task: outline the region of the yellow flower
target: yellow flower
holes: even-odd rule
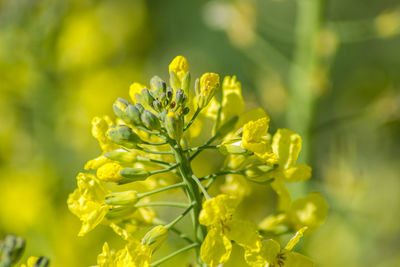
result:
[[[182,56],[176,56],[172,61],[169,66],[169,72],[174,72],[179,79],[181,81],[189,71],[189,66],[188,62],[186,58]]]
[[[120,171],[124,168],[119,164],[114,162],[110,162],[103,165],[97,169],[97,176],[101,181],[108,182],[118,182],[122,180],[124,178],[120,175]]]
[[[312,192],[307,196],[303,198],[298,199],[294,201],[290,208],[288,212],[288,219],[294,229],[299,229],[305,226],[307,226],[309,230],[307,231],[312,231],[319,227],[319,226],[323,224],[326,218],[328,210],[328,204],[319,192]]]
[[[122,249],[116,252],[109,249],[109,247],[107,243],[104,244],[102,253],[98,255],[97,259],[97,263],[99,267],[149,267],[153,250],[150,246],[144,245],[136,239],[131,239],[129,243]]]
[[[146,86],[142,84],[135,82],[134,83],[130,85],[129,91],[129,95],[133,102],[134,103],[136,103],[136,94],[141,95],[142,90],[146,88]]]
[[[262,246],[260,251],[256,251],[246,250],[245,255],[246,262],[253,267],[272,267],[276,266],[297,267],[310,267],[314,266],[313,260],[307,257],[295,252],[291,251],[293,248],[299,241],[307,227],[304,227],[298,231],[295,235],[288,243],[284,249],[281,249],[280,244],[273,239],[269,239],[262,242]]]
[[[273,137],[272,142],[272,146],[273,152],[277,155],[278,159],[278,167],[274,171],[269,174],[272,178],[281,179],[286,182],[294,182],[308,180],[311,176],[311,169],[308,165],[304,164],[296,164],[297,159],[301,149],[302,141],[301,136],[291,130],[285,129],[278,129],[278,130]]]
[[[244,125],[242,137],[242,147],[250,151],[254,152],[255,155],[263,160],[267,163],[271,165],[275,164],[277,162],[277,158],[273,151],[268,139],[268,134],[269,122],[270,120],[268,116],[267,116],[254,121],[250,121]]]
[[[258,233],[255,226],[251,222],[238,219],[234,214],[238,204],[238,200],[236,197],[223,194],[216,197],[206,201],[203,204],[203,209],[200,213],[199,218],[200,223],[208,227],[208,232],[200,248],[200,255],[203,261],[212,267],[217,266],[225,262],[229,259],[232,248],[231,239],[239,245],[248,250],[259,250],[260,246],[260,241]]]
[[[262,221],[259,225],[259,228],[265,231],[279,232],[280,230],[287,229],[291,229],[298,230],[304,227],[308,227],[308,233],[309,233],[315,230],[321,225],[323,224],[326,218],[328,209],[328,205],[320,193],[313,192],[303,198],[298,199],[292,203],[291,203],[286,212],[276,215],[269,216]]]
[[[32,256],[28,258],[27,263],[28,264],[22,264],[21,267],[34,267],[36,263],[39,259],[39,257],[36,257]]]
[[[242,96],[242,92],[241,83],[236,80],[236,76],[225,76],[223,82],[222,87],[222,91],[223,97],[222,106],[220,118],[221,120],[220,125],[224,124],[227,121],[234,116],[238,116],[243,113],[245,108],[245,104]],[[213,119],[216,119],[221,104],[214,98],[213,98],[205,113],[206,116]]]
[[[110,192],[102,186],[95,176],[91,174],[79,173],[77,177],[78,188],[74,192],[69,195],[67,203],[69,208],[71,212],[77,216],[82,222],[82,226],[78,236],[82,236],[84,235],[96,227],[104,218],[108,210],[108,208],[104,201],[106,195]]]
[[[99,143],[101,148],[104,152],[111,151],[118,148],[107,136],[107,132],[110,126],[114,125],[113,124],[110,118],[106,116],[102,118],[98,117],[94,117],[92,120],[92,133],[93,137],[97,139]]]
[[[215,94],[219,87],[220,83],[220,78],[218,74],[214,73],[204,73],[200,79],[200,87],[198,92],[197,93],[197,103],[199,108],[202,109],[207,106]]]
[[[225,183],[221,186],[221,191],[226,194],[235,196],[240,200],[249,195],[251,191],[251,189],[248,183],[245,178],[241,175],[233,174],[229,174],[231,175],[227,175],[225,179]]]
[[[88,161],[85,165],[84,168],[86,170],[91,170],[89,169],[96,170],[100,167],[107,163],[112,162],[111,160],[105,157],[103,156],[105,155],[102,155],[100,156]]]

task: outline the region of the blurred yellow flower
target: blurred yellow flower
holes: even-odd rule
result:
[[[169,66],[169,72],[174,72],[181,82],[182,80],[189,71],[189,64],[186,58],[182,56],[176,56],[172,61]]]
[[[69,208],[72,213],[78,217],[82,222],[82,226],[78,236],[82,236],[84,235],[96,227],[104,218],[108,210],[108,208],[105,202],[105,196],[110,192],[99,182],[95,176],[91,174],[79,173],[77,177],[77,181],[78,187],[74,192],[69,195],[67,203]]]

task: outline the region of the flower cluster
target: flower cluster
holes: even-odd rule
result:
[[[103,152],[100,156],[89,161],[77,178],[78,187],[68,198],[69,209],[83,222],[79,235],[83,236],[100,224],[108,225],[126,241],[126,246],[114,252],[106,242],[97,260],[98,266],[156,266],[178,254],[194,248],[198,252],[198,266],[219,266],[229,260],[233,242],[243,248],[245,261],[251,266],[313,266],[313,261],[307,257],[292,251],[300,237],[313,231],[324,222],[328,205],[319,193],[314,192],[303,198],[293,201],[285,183],[305,181],[311,177],[311,167],[296,162],[301,149],[302,138],[292,130],[279,129],[272,135],[268,132],[270,119],[266,112],[260,108],[246,111],[240,84],[235,77],[224,77],[221,87],[220,76],[214,73],[206,73],[194,81],[194,91],[191,90],[191,77],[187,60],[179,55],[169,65],[169,83],[155,75],[150,81],[150,86],[134,83],[129,88],[130,101],[119,98],[112,106],[117,119],[107,117],[95,117],[92,121],[92,134],[98,141]],[[270,184],[278,199],[278,206],[275,213],[268,216],[258,224],[239,215],[237,209],[243,199],[251,193],[250,183]],[[226,158],[219,171],[199,178],[192,169],[192,162],[203,150],[216,150]],[[152,254],[167,238],[169,233],[175,233],[188,242],[187,246],[157,261],[152,260]],[[187,199],[187,203],[173,202],[154,202],[155,196],[181,188]],[[154,210],[155,206],[183,208],[182,212],[174,219],[167,222],[160,218]],[[201,124],[206,120],[212,120],[211,136],[203,145],[193,146],[193,140],[205,131]],[[176,225],[187,214],[192,214],[193,233],[182,233]],[[210,196],[210,188],[216,180],[225,178],[225,182],[215,196]],[[280,245],[279,237],[291,233],[296,234],[283,249]],[[139,235],[144,231],[148,232],[143,236]]]

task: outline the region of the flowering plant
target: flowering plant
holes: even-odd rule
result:
[[[100,156],[89,161],[85,166],[85,171],[78,174],[77,179],[78,188],[68,197],[68,207],[83,223],[78,235],[83,236],[101,223],[109,226],[126,241],[126,247],[117,251],[111,250],[106,242],[97,260],[98,266],[156,266],[178,254],[194,248],[197,253],[198,266],[219,266],[229,260],[234,242],[243,248],[245,261],[251,266],[313,266],[313,260],[291,250],[303,235],[313,231],[326,220],[327,204],[319,193],[311,193],[304,198],[293,201],[285,183],[305,181],[311,177],[311,169],[308,165],[296,163],[301,147],[301,137],[292,130],[280,129],[273,135],[268,132],[270,117],[261,109],[245,111],[245,104],[241,94],[241,84],[233,77],[225,76],[220,87],[220,75],[208,72],[195,81],[194,92],[191,91],[191,77],[187,60],[179,55],[169,64],[169,85],[157,75],[150,80],[150,87],[137,83],[132,84],[129,91],[132,102],[120,98],[112,106],[117,117],[114,121],[109,117],[95,117],[92,121],[92,134],[98,140],[103,152]],[[237,212],[238,205],[249,193],[248,183],[270,184],[279,198],[276,213],[270,215],[257,225],[249,219],[242,218]],[[218,171],[199,178],[192,168],[191,162],[204,150],[217,150],[227,158]],[[168,237],[169,233],[174,233],[187,241],[188,245],[156,261],[152,261],[152,254]],[[193,146],[193,139],[200,134],[203,118],[212,119],[211,137],[203,145]],[[187,203],[153,201],[158,195],[178,189],[179,187],[187,198]],[[167,222],[158,217],[154,209],[155,206],[183,208],[182,212],[174,219]],[[192,233],[183,233],[176,224],[190,214],[192,222]],[[209,189],[216,180],[225,177],[225,184],[217,194],[212,196]],[[281,248],[277,238],[287,233],[295,233],[285,247]],[[139,237],[142,229],[148,232]]]

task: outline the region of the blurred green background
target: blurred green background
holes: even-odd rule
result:
[[[227,75],[236,75],[241,82],[248,108],[260,106],[266,109],[272,117],[272,131],[279,127],[289,127],[301,133],[304,141],[302,160],[313,166],[313,178],[305,185],[291,187],[292,193],[298,197],[309,191],[319,190],[327,199],[331,207],[326,223],[312,235],[304,239],[302,251],[316,260],[318,266],[400,266],[400,22],[400,5],[398,0],[245,0],[227,1],[173,0],[133,1],[123,0],[106,1],[78,0],[0,0],[0,238],[9,232],[24,236],[28,243],[26,255],[44,255],[50,257],[53,266],[88,266],[94,264],[105,239],[114,244],[122,244],[110,230],[102,225],[83,238],[77,237],[81,222],[67,210],[66,199],[76,186],[75,177],[86,161],[99,154],[100,149],[90,133],[90,119],[96,115],[112,114],[112,104],[118,96],[128,98],[128,87],[134,81],[146,83],[155,73],[167,78],[167,66],[174,57],[181,54],[188,58],[193,76],[209,71]],[[182,258],[168,263],[177,266],[186,266]]]

